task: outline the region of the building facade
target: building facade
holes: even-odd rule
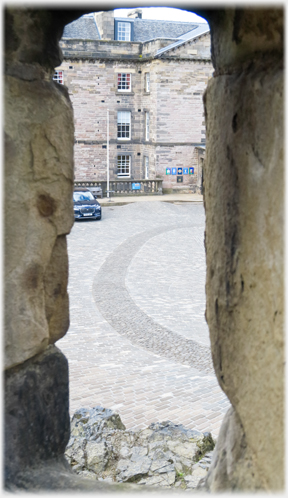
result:
[[[56,68],[54,79],[67,86],[74,109],[75,137],[74,153],[75,169],[75,181],[91,181],[102,182],[107,179],[107,163],[109,163],[109,175],[111,180],[137,180],[163,179],[163,188],[167,191],[178,189],[196,191],[201,176],[199,154],[205,147],[205,126],[202,96],[213,70],[211,62],[209,26],[205,23],[201,24],[166,21],[142,20],[141,10],[137,9],[126,18],[114,18],[114,11],[87,15],[66,26],[60,44],[64,58],[60,67]]]

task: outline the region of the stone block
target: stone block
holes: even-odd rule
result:
[[[45,351],[22,364],[5,372],[5,480],[10,483],[18,473],[26,470],[31,467],[36,467],[42,462],[63,456],[69,438],[70,425],[69,414],[68,375],[68,364],[66,358],[56,347],[51,345]]]

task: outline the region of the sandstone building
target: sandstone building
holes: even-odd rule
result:
[[[64,58],[63,63],[56,70],[54,79],[67,86],[74,110],[75,134],[74,156],[75,164],[75,180],[104,182],[107,178],[107,164],[109,160],[109,180],[129,181],[127,185],[140,180],[163,179],[163,189],[188,188],[194,192],[201,183],[201,159],[205,145],[205,126],[202,96],[212,72],[209,28],[208,23],[144,20],[140,9],[136,9],[126,18],[114,18],[114,11],[87,14],[66,26],[60,44]],[[107,159],[107,130],[108,112],[109,116],[109,154]],[[147,184],[141,184],[141,190],[147,188]]]

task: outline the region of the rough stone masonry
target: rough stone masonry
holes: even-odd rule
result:
[[[216,464],[207,480],[209,491],[281,491],[284,487],[284,354],[283,314],[284,302],[283,260],[284,210],[283,129],[283,8],[228,8],[196,11],[210,21],[214,75],[209,83],[205,98],[207,137],[207,156],[204,179],[205,185],[207,274],[207,318],[211,338],[213,362],[219,383],[233,405],[223,422],[216,450]],[[77,485],[72,474],[63,471],[64,448],[67,440],[68,374],[64,367],[65,359],[53,344],[66,333],[69,321],[67,293],[67,263],[66,236],[73,223],[72,194],[74,177],[73,166],[73,114],[68,94],[52,82],[53,69],[62,62],[58,44],[65,25],[86,11],[16,9],[8,7],[5,11],[5,334],[5,395],[5,444],[6,482],[20,489],[90,487],[86,482]],[[42,417],[31,438],[23,439],[21,432],[30,430],[40,413]],[[33,395],[29,410],[22,407],[23,393],[30,391]],[[36,478],[26,457],[28,451],[42,476]],[[49,408],[54,407],[52,418],[61,416],[62,424],[52,423]],[[63,370],[64,394],[62,398],[58,373]],[[47,356],[52,367],[46,380]]]

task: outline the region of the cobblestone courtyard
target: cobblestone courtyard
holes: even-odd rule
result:
[[[128,429],[144,428],[152,422],[168,420],[203,431],[210,431],[217,437],[222,419],[230,404],[218,384],[212,368],[208,328],[204,318],[205,306],[205,269],[204,234],[205,215],[202,203],[183,203],[153,202],[148,200],[120,206],[103,207],[103,216],[101,221],[76,222],[68,238],[69,268],[70,326],[68,333],[57,344],[69,360],[70,384],[70,413],[81,407],[93,407],[97,405],[116,410]]]

